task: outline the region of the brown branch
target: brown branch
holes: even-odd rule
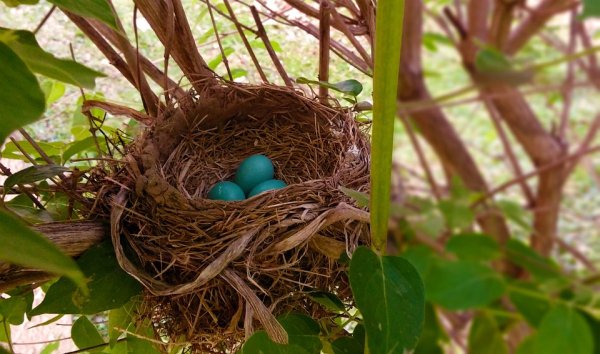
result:
[[[202,92],[204,88],[212,86],[216,81],[214,73],[208,68],[206,63],[200,55],[198,51],[188,23],[180,3],[178,0],[168,0],[172,2],[175,14],[175,32],[179,39],[173,42],[171,54],[173,58],[192,85],[198,92]],[[134,2],[152,28],[163,45],[167,46],[169,42],[167,24],[165,20],[168,9],[163,1],[147,0],[134,0]]]
[[[271,44],[261,20],[259,14],[257,10],[254,6],[250,6],[251,11],[258,30],[258,35],[261,39],[278,72],[283,80],[286,86],[293,87],[292,82],[275,52]]]
[[[503,49],[510,33],[511,27],[513,23],[513,19],[515,8],[522,0],[499,0],[494,2],[496,5],[492,17],[490,32],[490,41],[497,49]]]
[[[579,0],[544,0],[537,5],[537,7],[530,12],[528,17],[520,23],[510,36],[507,42],[505,50],[509,55],[513,55],[527,43],[534,35],[538,33],[553,16],[559,13],[570,9],[579,5]]]
[[[233,81],[233,76],[230,68],[228,59],[225,52],[222,44],[220,35],[215,21],[213,12],[211,6],[207,6],[213,29],[221,55],[223,64],[226,68],[230,81]],[[208,0],[206,1],[208,4]]]
[[[330,10],[331,4],[326,0],[322,0],[320,4],[319,40],[319,72],[318,79],[325,82],[329,82],[330,48]],[[326,104],[328,101],[328,88],[323,85],[319,85],[319,98],[322,104]]]
[[[491,0],[470,0],[467,5],[468,31],[471,36],[485,42],[488,36],[488,20],[490,11],[492,7]]]
[[[258,60],[251,45],[250,44],[239,21],[238,21],[232,8],[228,0],[224,0],[225,5],[230,16],[230,20],[235,26],[244,44],[259,75],[264,83],[270,83],[264,72],[261,65]],[[209,2],[208,7],[213,7]]]
[[[40,22],[36,27],[33,32],[34,35],[38,33],[52,15],[56,9],[58,7],[55,5],[53,5],[50,9],[45,15]]]

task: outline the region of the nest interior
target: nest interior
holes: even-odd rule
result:
[[[111,213],[111,232],[118,260],[124,269],[145,285],[146,293],[142,316],[151,317],[159,334],[176,341],[183,338],[203,351],[212,351],[217,346],[234,347],[257,328],[264,328],[272,339],[285,343],[286,335],[274,319],[276,315],[291,311],[302,312],[319,318],[326,315],[320,307],[307,299],[306,292],[316,289],[330,291],[347,300],[350,294],[344,266],[337,261],[342,253],[351,251],[360,244],[368,244],[368,213],[354,205],[354,201],[339,190],[341,186],[364,192],[369,190],[369,143],[363,128],[347,110],[325,106],[295,90],[272,86],[225,85],[218,90],[190,95],[189,99],[166,111],[156,125],[151,127],[132,144],[121,168],[110,180],[116,182],[106,204]],[[289,186],[238,202],[224,202],[205,199],[208,191],[214,183],[232,178],[241,161],[248,156],[261,153],[267,156],[274,162],[276,178],[284,180]]]

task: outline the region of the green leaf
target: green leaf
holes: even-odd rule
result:
[[[81,140],[73,142],[69,146],[65,151],[62,156],[62,161],[67,162],[72,157],[85,151],[89,151],[91,150],[96,151],[95,138],[90,136]]]
[[[583,316],[587,323],[592,333],[592,337],[594,338],[594,354],[600,354],[600,320],[599,318],[595,318],[589,314],[585,312],[581,311],[581,315]]]
[[[118,31],[119,29],[117,25],[116,14],[114,13],[112,8],[107,0],[88,0],[84,1],[78,0],[47,0],[52,4],[56,5],[63,10],[69,11],[81,16],[96,19],[101,21]]]
[[[383,353],[400,352],[414,348],[423,327],[424,317],[424,293],[423,284],[416,269],[406,260],[399,257],[385,256],[381,257],[366,247],[359,247],[352,255],[349,273],[350,283],[357,306],[363,316],[368,340],[368,346],[371,353]]]
[[[76,346],[80,349],[88,348],[96,346],[105,343],[102,337],[93,323],[85,316],[81,316],[74,322],[71,331],[71,337]],[[92,352],[96,351],[100,351],[104,348],[100,347],[95,350],[88,350]]]
[[[422,280],[423,279],[427,279],[431,271],[434,267],[438,259],[440,259],[431,248],[423,245],[418,245],[410,247],[400,255],[404,258],[410,262],[417,270]]]
[[[55,102],[62,97],[65,93],[66,89],[65,85],[61,82],[53,80],[44,80],[41,86],[45,96],[46,100],[46,105],[48,106]]]
[[[208,66],[211,70],[215,70],[223,61],[223,57],[221,53],[218,53],[213,59],[208,62]],[[236,51],[232,48],[230,47],[226,47],[222,49],[226,57],[227,56],[228,56],[235,52]]]
[[[446,222],[450,230],[465,229],[471,226],[475,218],[473,211],[471,210],[469,206],[454,200],[443,200],[439,202],[439,208],[443,215],[445,216]]]
[[[475,318],[472,324],[468,340],[469,353],[488,354],[508,354],[508,349],[507,345],[505,342],[496,322],[493,317],[485,313],[479,313]]]
[[[81,300],[76,288],[66,278],[61,278],[49,288],[44,299],[40,305],[32,310],[31,315],[37,315],[46,313],[59,314],[94,314],[99,312],[121,307],[141,291],[141,286],[137,281],[122,270],[117,262],[111,242],[108,240],[91,248],[80,257],[77,262],[84,273],[89,279],[89,285],[90,296]]]
[[[58,341],[46,345],[41,351],[40,354],[51,354],[55,352],[59,348],[60,344]]]
[[[507,257],[513,263],[527,270],[536,278],[541,281],[562,277],[560,267],[550,259],[540,255],[522,242],[511,238],[505,245]]]
[[[146,338],[153,339],[155,335],[150,321],[145,320],[136,327],[135,333],[139,336],[128,335],[126,338],[128,353],[135,354],[139,353],[150,354],[161,354],[160,350],[157,350],[154,344],[150,341],[145,339]],[[117,344],[114,349],[118,348]]]
[[[498,258],[501,254],[499,246],[496,240],[486,235],[480,234],[460,234],[450,238],[446,245],[446,250],[455,254],[462,260],[483,261],[490,261]]]
[[[350,337],[341,337],[332,342],[331,344],[334,354],[364,354],[364,349],[359,341],[354,338]]]
[[[530,214],[528,211],[519,204],[512,201],[506,200],[501,200],[496,202],[496,204],[507,218],[515,223],[525,230],[529,231],[531,228],[530,222],[524,217]]]
[[[538,330],[535,343],[535,350],[532,354],[562,354],[566,353],[573,354],[592,354],[594,349],[594,342],[590,328],[584,318],[575,309],[562,305],[558,305],[547,313],[544,317]]]
[[[137,305],[137,301],[133,300],[123,306],[119,308],[115,309],[109,311],[108,316],[108,329],[110,348],[114,347],[121,332],[117,329],[126,329],[131,324],[133,316],[133,312]]]
[[[505,288],[505,284],[501,276],[490,267],[482,264],[470,261],[460,261],[454,262],[442,261],[438,261],[427,277],[426,282],[427,295],[430,300],[450,310],[459,310],[482,307],[499,298],[504,292]]]
[[[320,354],[322,346],[319,336],[320,328],[317,322],[307,316],[296,314],[289,314],[278,317],[278,320],[284,328],[288,334],[289,341],[287,345],[278,344],[271,341],[265,331],[258,331],[250,337],[242,347],[242,354]]]
[[[309,298],[327,309],[334,312],[345,312],[345,307],[342,301],[334,294],[328,292],[322,291],[312,291],[308,293]]]
[[[27,267],[44,270],[54,274],[63,275],[74,281],[85,292],[87,293],[86,280],[74,261],[69,257],[65,255],[52,243],[46,238],[30,229],[19,221],[3,211],[0,211],[0,245],[0,259],[16,264]]]
[[[535,349],[536,338],[536,334],[533,334],[523,340],[519,345],[517,349],[516,354],[530,354],[534,353]]]
[[[424,329],[417,346],[415,350],[415,354],[443,354],[443,350],[439,342],[444,338],[444,334],[437,317],[434,306],[430,303],[426,303],[425,314]]]
[[[5,44],[0,41],[0,61],[2,64],[0,67],[0,98],[0,117],[2,117],[0,124],[0,144],[16,129],[40,119],[45,109],[45,98],[36,78],[23,61]]]
[[[0,39],[14,51],[25,63],[32,71],[50,78],[84,88],[93,89],[95,85],[95,78],[105,76],[105,75],[76,62],[68,59],[58,59],[51,54],[43,50],[39,45],[34,34],[28,31],[5,29],[0,28]]]
[[[510,285],[509,297],[512,303],[530,325],[534,327],[538,327],[544,316],[549,310],[551,306],[547,296],[538,290],[535,285],[523,282],[519,282]]]
[[[584,9],[582,14],[582,18],[595,17],[600,17],[600,3],[596,0],[585,0],[583,1],[584,5]]]
[[[6,6],[11,7],[16,7],[20,5],[34,5],[39,3],[39,0],[2,0],[2,2],[4,2]]]
[[[46,178],[54,177],[63,173],[69,171],[69,169],[65,167],[56,165],[38,165],[34,166],[31,166],[15,173],[7,178],[4,184],[5,189],[9,189],[18,184],[29,184],[43,180],[48,179]]]
[[[336,89],[337,91],[353,96],[357,96],[362,92],[363,88],[362,84],[358,81],[353,79],[349,79],[332,84],[332,87]]]
[[[0,313],[5,320],[12,325],[21,325],[24,320],[24,316],[27,310],[27,303],[25,298],[21,296],[11,296],[10,298],[2,299],[0,301]]]
[[[368,207],[369,205],[369,195],[366,193],[361,192],[351,189],[340,186],[339,189],[346,195],[351,198],[355,200],[357,205],[360,207]]]
[[[478,51],[475,61],[475,66],[478,71],[481,72],[502,73],[507,72],[512,70],[512,64],[508,59],[502,52],[491,47],[484,47]]]

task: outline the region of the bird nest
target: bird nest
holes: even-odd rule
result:
[[[287,334],[274,318],[291,310],[320,318],[327,315],[321,307],[309,300],[306,294],[317,289],[334,293],[348,303],[351,294],[345,266],[339,259],[360,245],[369,244],[368,213],[340,190],[341,186],[363,192],[369,191],[369,143],[363,128],[348,110],[323,105],[295,90],[272,86],[224,85],[206,92],[193,94],[186,100],[169,109],[130,146],[122,168],[109,179],[120,189],[105,203],[111,209],[111,234],[118,260],[122,268],[141,282],[147,291],[141,316],[151,319],[160,338],[193,343],[192,349],[202,352],[232,350],[256,329],[265,329],[272,340],[283,343],[287,342]],[[287,187],[235,202],[215,201],[206,198],[208,191],[216,182],[231,179],[242,159],[254,154],[264,154],[273,161],[276,178],[286,181]]]

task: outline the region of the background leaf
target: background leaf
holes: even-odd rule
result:
[[[59,175],[70,170],[66,167],[54,165],[37,165],[35,166],[31,166],[15,173],[7,178],[4,184],[5,189],[9,189],[18,184],[28,184],[40,181],[52,177]]]
[[[600,17],[600,3],[596,0],[585,0],[583,1],[584,5],[584,9],[582,15],[583,18],[592,17]]]
[[[117,24],[116,16],[107,0],[88,0],[84,1],[78,0],[47,0],[52,4],[56,5],[63,10],[69,11],[81,16],[92,18],[102,21],[116,30],[119,30]]]
[[[455,254],[462,260],[485,261],[490,261],[498,258],[501,254],[497,241],[487,235],[479,234],[462,234],[451,237],[446,245],[446,250]]]
[[[508,348],[494,318],[485,313],[479,313],[473,321],[469,335],[468,341],[469,353],[488,354],[504,354],[508,353]]]
[[[0,124],[0,143],[3,143],[10,133],[16,129],[40,119],[45,109],[45,97],[39,85],[37,80],[23,61],[5,44],[0,42],[0,77],[0,114],[1,119]]]
[[[61,278],[49,288],[44,299],[40,305],[32,310],[31,315],[37,315],[46,313],[59,314],[93,314],[103,311],[120,307],[127,303],[130,299],[141,291],[141,285],[119,267],[110,241],[106,241],[91,248],[80,257],[77,262],[84,273],[89,279],[89,287],[90,295],[80,302],[77,290],[67,279]]]
[[[505,284],[501,276],[491,268],[485,265],[470,261],[459,261],[455,262],[439,261],[431,271],[426,279],[426,283],[427,295],[430,300],[450,310],[458,310],[481,307],[487,305],[504,294]]]
[[[4,43],[10,47],[25,63],[33,72],[67,83],[84,88],[93,89],[95,85],[95,78],[105,76],[105,75],[76,62],[68,59],[59,59],[42,49],[35,38],[34,34],[28,31],[4,29],[0,29],[0,39],[4,39]]]
[[[93,323],[85,316],[80,316],[74,323],[71,329],[71,337],[76,346],[80,349],[82,349],[91,347],[105,343],[102,337]],[[100,351],[104,348],[100,347],[95,350],[88,350],[91,352]]]
[[[594,343],[591,331],[585,319],[576,311],[572,308],[562,305],[558,305],[547,313],[544,317],[541,323],[536,337],[534,354],[562,354],[566,353],[573,354],[593,354]]]
[[[364,353],[364,349],[360,342],[356,339],[351,337],[341,337],[332,342],[331,344],[334,354],[360,354]]]
[[[371,353],[381,353],[400,352],[414,348],[423,327],[424,317],[424,291],[422,282],[416,269],[404,258],[388,256],[381,257],[366,247],[359,247],[353,254],[351,260],[349,274],[351,286],[356,303],[363,317],[368,340],[369,349]]]
[[[9,262],[23,266],[42,270],[59,275],[64,275],[75,282],[85,292],[87,292],[86,282],[84,277],[74,261],[69,257],[64,254],[52,243],[49,240],[35,232],[5,212],[0,210],[0,246],[0,258]]]

